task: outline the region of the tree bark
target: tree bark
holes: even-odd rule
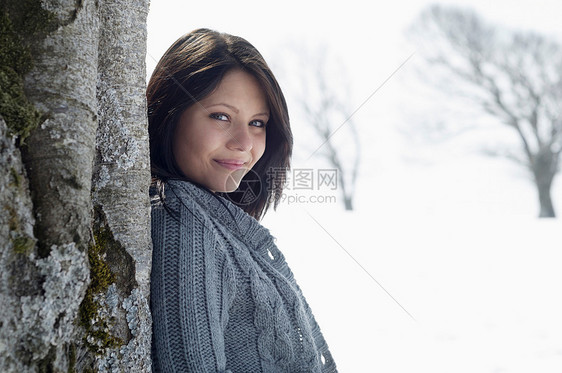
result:
[[[32,131],[23,148],[23,158],[29,181],[32,204],[27,201],[13,210],[14,220],[31,224],[25,217],[32,214],[36,219],[32,230],[37,238],[37,245],[19,249],[14,241],[3,248],[7,262],[2,263],[9,277],[2,289],[2,351],[0,355],[0,370],[10,372],[67,371],[71,365],[71,345],[82,338],[74,323],[89,281],[89,273],[86,252],[90,242],[91,200],[90,196],[92,163],[94,153],[97,103],[95,98],[97,53],[97,17],[94,3],[86,1],[80,9],[71,3],[49,4],[48,15],[54,19],[59,27],[34,41],[29,35],[23,35],[33,55],[33,67],[25,77],[24,85],[27,98],[43,115],[44,119],[38,128]],[[22,201],[27,200],[25,172],[18,167],[13,170],[14,177],[23,181],[20,196]],[[17,283],[14,290],[5,284]]]
[[[149,187],[150,178],[145,93],[146,19],[149,1],[83,0],[17,1],[1,2],[2,11],[32,26],[23,31],[16,30],[30,52],[31,66],[22,76],[25,95],[41,115],[40,126],[30,126],[30,135],[26,140],[0,117],[0,251],[0,372],[16,372],[151,371],[150,350],[151,323],[148,302],[151,259]],[[1,65],[3,71],[16,71],[18,67]],[[37,23],[42,17],[49,26],[41,28]]]
[[[105,350],[103,356],[96,359],[100,370],[146,372],[151,372],[150,350],[151,336],[151,320],[148,302],[151,259],[149,184],[150,180],[148,137],[146,115],[147,111],[145,98],[146,80],[145,56],[146,52],[146,20],[148,9],[148,0],[101,0],[100,5],[101,32],[99,41],[98,90],[97,94],[99,126],[96,139],[97,149],[93,182],[94,228],[95,236],[111,234],[112,245],[106,249],[106,257],[109,268],[115,276],[115,282],[109,286],[101,299],[97,317],[111,320],[109,334],[119,339],[120,345]]]

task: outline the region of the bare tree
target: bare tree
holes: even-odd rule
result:
[[[13,0],[0,2],[1,55],[0,80],[2,94],[0,105],[0,268],[0,372],[20,372],[151,371],[150,352],[151,324],[148,304],[151,245],[150,239],[148,186],[150,182],[145,95],[146,19],[149,1],[126,0],[66,1]]]
[[[554,217],[555,213],[551,197],[551,187],[559,168],[560,155],[562,148],[562,46],[557,40],[532,32],[515,31],[487,23],[471,10],[433,6],[422,12],[412,29],[412,34],[419,40],[420,51],[430,64],[427,74],[431,76],[438,68],[443,68],[451,79],[447,84],[449,92],[460,93],[475,102],[482,112],[491,116],[514,132],[519,140],[519,146],[503,154],[528,170],[537,189],[540,206],[540,217]]]
[[[291,85],[290,94],[294,95],[298,110],[303,116],[305,125],[312,129],[313,136],[320,142],[311,142],[307,140],[308,144],[314,144],[308,150],[307,160],[314,157],[323,159],[332,168],[337,170],[338,187],[346,210],[353,210],[353,202],[360,164],[361,154],[360,143],[356,125],[352,118],[351,102],[349,90],[349,81],[346,77],[345,70],[334,57],[330,57],[326,47],[307,48],[299,44],[294,44],[287,49],[293,52],[295,58],[293,70],[287,73],[297,79]]]

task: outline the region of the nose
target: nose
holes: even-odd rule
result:
[[[232,126],[228,134],[229,138],[227,142],[227,149],[234,150],[246,152],[251,150],[253,146],[253,140],[249,130],[249,125],[238,125]]]

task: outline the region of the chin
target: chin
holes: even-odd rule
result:
[[[235,187],[235,188],[223,190],[219,192],[226,193],[231,193],[236,191],[237,189],[237,187]]]
[[[233,192],[237,190],[243,177],[244,177],[246,173],[245,170],[239,170],[234,172],[230,173],[224,181],[223,186],[221,189],[223,189],[222,192],[224,192],[228,193]]]
[[[236,191],[240,185],[243,178],[246,174],[246,170],[239,170],[221,175],[216,175],[212,178],[208,178],[201,181],[201,184],[207,187],[210,191],[214,192],[223,193],[230,193]]]
[[[224,186],[222,192],[228,193],[233,192],[237,190],[240,184],[241,179],[234,179],[228,178],[231,179],[226,181]]]

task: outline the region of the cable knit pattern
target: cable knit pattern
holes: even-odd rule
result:
[[[153,195],[152,213],[153,263],[151,278],[151,306],[153,321],[153,372],[290,373],[327,373],[338,372],[320,330],[282,254],[277,248],[269,231],[241,209],[223,198],[210,193],[184,181],[169,181],[165,186],[164,201]]]

